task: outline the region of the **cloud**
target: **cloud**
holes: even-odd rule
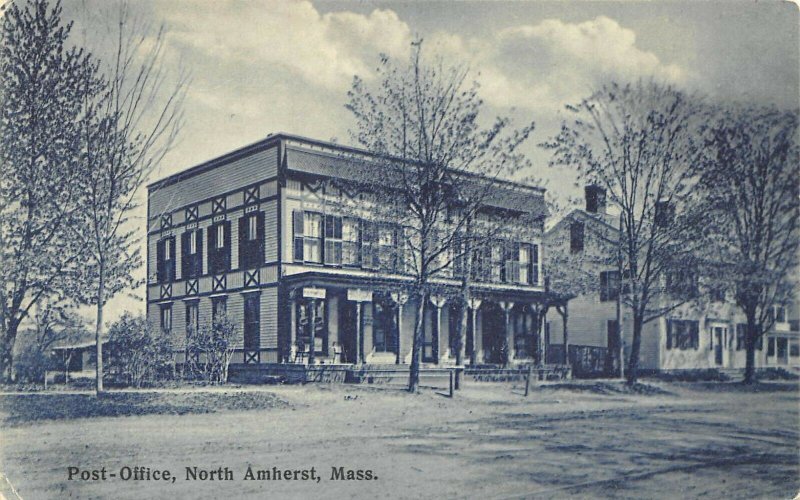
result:
[[[204,3],[202,8],[188,11],[177,4],[164,5],[156,12],[170,25],[170,41],[183,49],[200,53],[208,62],[237,67],[245,74],[248,68],[267,68],[302,80],[305,85],[321,86],[328,89],[343,90],[348,87],[354,74],[367,74],[381,52],[396,56],[405,54],[411,38],[410,28],[392,10],[376,9],[367,16],[346,11],[320,14],[310,2],[274,1],[267,3],[230,0]]]
[[[663,63],[654,53],[637,48],[635,32],[622,26],[614,20],[603,15],[591,20],[578,23],[568,23],[555,19],[547,19],[535,25],[522,25],[506,28],[498,32],[493,40],[458,40],[456,35],[441,33],[434,40],[438,49],[453,56],[472,59],[472,66],[480,70],[479,80],[483,88],[483,96],[488,102],[501,107],[517,106],[533,109],[551,108],[579,98],[589,93],[599,84],[610,79],[627,80],[650,77],[673,83],[684,83],[688,77],[687,71],[676,65]]]

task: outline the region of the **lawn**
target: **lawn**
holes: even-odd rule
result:
[[[330,385],[254,387],[114,394],[100,402],[82,394],[44,394],[0,396],[0,469],[22,498],[344,498],[348,497],[411,498],[792,498],[800,489],[798,414],[800,403],[796,383],[763,383],[749,389],[736,384],[659,382],[630,391],[615,383],[583,383],[536,387],[527,399],[508,383],[470,383],[452,399],[429,390],[413,396],[400,391],[354,386]],[[123,467],[168,471],[177,480],[122,480],[119,476]],[[69,467],[118,474],[105,480],[68,480]],[[277,468],[298,479],[244,480],[249,465],[254,474]],[[224,479],[226,466],[233,475],[233,481],[199,479],[214,470]],[[301,479],[313,467],[318,481]],[[13,499],[9,482],[0,491]],[[345,480],[330,479],[334,468]],[[197,478],[187,481],[187,466]]]

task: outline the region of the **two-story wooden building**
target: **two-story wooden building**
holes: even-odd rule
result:
[[[239,341],[233,363],[409,363],[416,309],[406,290],[412,280],[406,264],[411,252],[403,247],[402,228],[371,217],[368,204],[335,181],[348,180],[355,157],[363,168],[366,152],[333,144],[284,134],[278,134],[158,181],[148,187],[148,269],[147,303],[149,320],[170,335],[179,361],[189,325],[210,324],[215,316],[225,313],[236,325]],[[508,229],[513,238],[497,239],[487,251],[473,293],[465,352],[473,364],[501,362],[502,350],[510,346],[513,360],[531,360],[543,346],[535,317],[544,298],[541,245],[543,222]],[[423,363],[439,364],[454,363],[453,320],[447,291],[457,291],[460,280],[450,267],[435,278],[442,293],[432,296],[424,322]],[[532,213],[541,222],[546,214],[543,189],[502,181],[496,187],[508,195],[492,197],[487,203],[501,210]],[[351,196],[361,211],[340,211],[331,199]]]

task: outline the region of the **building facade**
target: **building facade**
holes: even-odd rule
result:
[[[147,303],[149,320],[170,335],[179,360],[189,327],[208,324],[223,313],[237,326],[237,343],[233,363],[409,363],[416,308],[408,292],[412,279],[409,269],[410,250],[404,246],[403,228],[373,216],[369,204],[381,202],[347,187],[353,185],[353,163],[369,156],[363,151],[281,133],[148,185],[148,270]],[[543,346],[537,315],[545,298],[542,273],[542,224],[511,226],[486,249],[472,293],[465,350],[471,364],[499,363],[505,355],[519,362],[535,360]],[[439,292],[431,296],[424,320],[423,362],[438,365],[455,363],[452,299],[461,281],[454,266],[447,266],[434,280]],[[496,189],[508,192],[491,198],[486,209],[529,212],[541,221],[546,215],[543,189],[501,182]],[[348,199],[357,210],[342,211],[334,200]]]
[[[744,369],[746,353],[744,343],[746,319],[734,302],[730,291],[712,289],[696,276],[691,276],[692,298],[663,316],[644,325],[641,340],[640,367],[645,370],[662,371],[689,369]],[[595,281],[569,302],[568,328],[570,344],[601,347],[611,351],[617,350],[616,339],[618,283],[620,278],[616,266],[598,259],[582,259],[589,280]],[[545,233],[545,247],[548,254],[610,253],[608,242],[618,230],[615,217],[607,215],[603,190],[587,186],[586,208],[572,211]],[[793,303],[776,309],[774,327],[756,344],[756,367],[800,366],[800,338],[797,325],[798,307]],[[627,356],[632,337],[632,316],[628,308],[621,306],[619,315],[622,325],[624,349]],[[547,319],[550,342],[562,342],[562,318],[551,313]]]

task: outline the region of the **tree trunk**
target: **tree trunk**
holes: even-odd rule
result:
[[[633,334],[632,338],[631,349],[626,376],[626,381],[627,385],[634,385],[637,381],[638,373],[638,366],[641,343],[641,336],[643,324],[642,315],[634,310],[633,319]]]
[[[96,353],[97,357],[96,364],[96,396],[100,396],[104,392],[103,383],[103,369],[102,346],[102,333],[105,286],[105,271],[102,259],[99,268],[99,281],[97,297],[96,330]]]
[[[569,355],[569,347],[568,324],[568,318],[569,316],[567,303],[562,308],[557,306],[557,312],[561,315],[562,319],[563,350],[564,352],[564,364],[570,366]]]
[[[468,314],[468,310],[467,306],[469,293],[468,289],[465,291],[462,287],[461,303],[459,306],[459,312],[460,318],[456,325],[456,366],[464,366],[465,350],[465,333],[467,330]],[[460,390],[461,371],[456,369],[454,383],[454,390]]]
[[[745,339],[746,359],[745,372],[743,382],[745,384],[751,384],[755,382],[755,349],[757,337],[760,332],[757,332],[755,316],[755,309],[751,313],[749,310],[746,314],[747,320],[747,330]]]
[[[412,343],[412,355],[409,373],[408,391],[414,393],[418,391],[419,381],[419,376],[421,351],[425,309],[425,304],[427,300],[427,296],[424,291],[417,294],[418,304],[417,302],[417,313]]]

